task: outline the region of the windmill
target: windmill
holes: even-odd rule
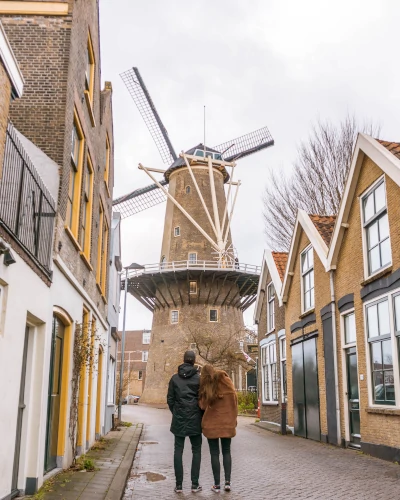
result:
[[[152,168],[139,164],[139,168],[147,174],[153,183],[114,200],[113,207],[125,218],[163,202],[167,200],[162,246],[159,263],[144,265],[144,270],[130,272],[128,280],[128,292],[153,313],[152,337],[147,366],[145,387],[142,400],[148,402],[161,402],[165,400],[166,390],[169,379],[181,360],[183,351],[188,347],[189,332],[205,329],[216,339],[226,339],[243,331],[243,312],[255,301],[260,269],[256,266],[240,263],[236,257],[231,235],[231,223],[240,186],[240,180],[235,181],[235,171],[238,160],[273,145],[274,141],[267,127],[212,147],[201,143],[177,155],[138,69],[134,67],[120,75],[135,103],[159,151],[162,160],[168,167],[164,169]]]

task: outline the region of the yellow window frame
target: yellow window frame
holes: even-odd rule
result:
[[[90,65],[89,71],[90,71],[88,84],[88,88],[84,91],[88,93],[89,102],[92,107],[93,105],[94,88],[95,70],[95,60],[93,46],[91,36],[89,31],[88,35],[87,48],[87,52],[89,60],[89,67]],[[85,80],[86,78],[86,68],[85,70]]]
[[[80,377],[80,381],[78,399],[78,411],[77,434],[77,445],[83,447],[84,443],[84,431],[86,428],[88,415],[87,414],[87,401],[86,396],[88,387],[87,386],[87,367],[84,363],[81,368]],[[90,313],[88,309],[84,306],[82,316],[82,322],[83,336],[89,335],[89,325]]]
[[[102,260],[102,241],[103,235],[104,213],[104,209],[101,201],[100,200],[99,207],[99,222],[98,226],[99,228],[98,237],[97,260],[96,274],[96,278],[97,284],[101,287]]]
[[[111,196],[109,187],[110,167],[111,151],[109,138],[107,133],[106,138],[106,159],[104,176],[104,180],[106,187],[109,198]]]
[[[85,199],[85,191],[83,194],[82,200],[81,213],[83,212],[84,204],[86,204],[85,219],[85,234],[84,241],[81,241],[82,251],[81,253],[85,258],[88,263],[90,263],[91,241],[92,222],[93,200],[94,171],[92,161],[90,156],[88,153],[87,158],[87,165],[89,172],[90,179],[89,180],[89,187],[88,200]],[[86,174],[86,170],[85,168],[85,176]]]
[[[75,166],[74,181],[74,190],[72,194],[72,204],[71,211],[72,209],[71,225],[68,220],[66,226],[69,229],[76,241],[78,239],[80,207],[80,197],[82,185],[82,177],[84,153],[85,139],[80,121],[76,109],[74,109],[73,125],[75,125],[80,143],[79,148],[79,153],[78,162]],[[68,181],[71,183],[71,177]],[[69,175],[71,176],[71,170]]]
[[[102,262],[101,279],[101,283],[100,283],[103,296],[105,296],[106,290],[107,272],[108,250],[108,242],[109,230],[107,220],[104,214],[103,233],[103,243]]]

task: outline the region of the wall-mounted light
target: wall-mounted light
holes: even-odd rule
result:
[[[8,266],[17,262],[10,250],[8,250],[4,253],[4,256],[3,261],[4,265]]]

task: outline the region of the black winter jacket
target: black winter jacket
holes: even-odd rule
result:
[[[203,411],[198,407],[198,397],[200,378],[199,374],[196,368],[190,364],[184,363],[178,367],[178,373],[173,375],[169,383],[167,401],[169,408],[172,413],[172,421],[170,431],[177,436],[190,436],[202,434],[201,423]]]

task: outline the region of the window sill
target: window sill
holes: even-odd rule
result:
[[[108,197],[109,198],[111,198],[111,195],[109,187],[107,182],[104,179],[104,182],[106,190]]]
[[[269,401],[268,402],[264,402],[263,401],[262,406],[277,406],[279,405],[279,401]]]
[[[97,284],[96,282],[96,286],[101,295],[102,301],[103,299],[104,304],[107,304],[107,300],[101,287],[98,282]]]
[[[311,308],[313,309],[310,309],[302,313],[299,317],[299,319],[302,319],[307,316],[315,312],[315,308]]]
[[[266,336],[270,335],[271,333],[275,332],[275,327],[267,331]]]
[[[400,416],[400,409],[390,408],[391,407],[383,408],[368,407],[364,410],[368,413],[373,414],[379,414],[396,416]]]
[[[80,254],[80,256],[85,264],[89,270],[90,271],[94,270],[90,263],[87,257],[83,251],[81,251]]]
[[[93,128],[94,127],[96,126],[94,115],[93,112],[92,104],[90,99],[90,95],[88,91],[86,89],[84,92],[85,99],[89,113],[90,120]]]
[[[67,234],[71,240],[75,247],[78,251],[82,252],[82,249],[79,243],[75,237],[71,230],[68,226],[65,226],[65,230]]]
[[[115,403],[107,403],[107,407],[115,407]]]
[[[391,272],[393,268],[392,263],[391,265],[385,268],[370,276],[359,284],[362,286],[365,286],[374,281],[382,277]]]

